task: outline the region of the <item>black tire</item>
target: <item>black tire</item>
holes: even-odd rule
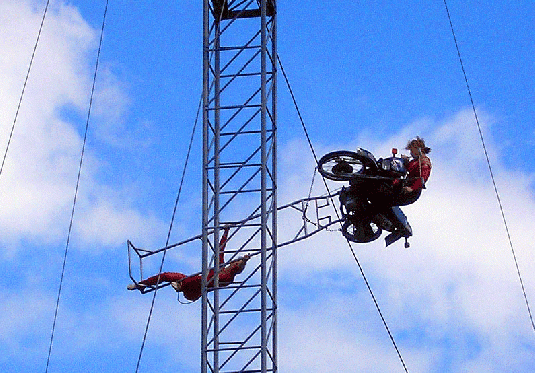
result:
[[[341,150],[343,151],[334,151],[323,156],[318,163],[318,169],[321,175],[329,179],[336,181],[348,181],[357,177],[362,176],[362,170],[369,166],[370,160],[367,158],[355,152]]]
[[[382,229],[372,222],[355,222],[349,219],[343,223],[342,228],[342,233],[344,237],[350,241],[358,243],[367,243],[375,240],[380,237],[382,233]]]

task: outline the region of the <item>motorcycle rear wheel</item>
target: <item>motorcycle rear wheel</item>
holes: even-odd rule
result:
[[[373,222],[369,222],[367,223],[358,221],[356,222],[349,219],[343,223],[342,228],[342,233],[344,237],[350,241],[358,243],[367,243],[376,240],[382,233],[382,229]]]
[[[321,175],[329,179],[336,181],[348,181],[357,177],[362,176],[362,171],[367,167],[369,167],[370,160],[356,152],[342,150],[328,153],[321,158],[318,163],[318,169]]]

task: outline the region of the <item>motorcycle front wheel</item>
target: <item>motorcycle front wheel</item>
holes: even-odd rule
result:
[[[344,237],[350,241],[358,243],[367,243],[376,240],[382,233],[382,229],[372,222],[352,221],[350,218],[343,223],[342,228],[342,233]]]
[[[331,152],[325,155],[318,161],[318,169],[321,175],[329,179],[336,181],[348,181],[356,177],[361,176],[361,171],[366,167],[369,160],[361,155],[357,154],[356,152],[343,150]]]

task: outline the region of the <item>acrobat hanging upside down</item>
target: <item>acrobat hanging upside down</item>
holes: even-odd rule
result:
[[[201,297],[201,292],[202,276],[199,274],[189,276],[178,272],[164,272],[148,278],[137,283],[128,284],[127,290],[138,290],[143,291],[146,287],[155,285],[166,282],[170,282],[172,287],[178,292],[182,292],[185,298],[191,301],[195,301]],[[250,257],[250,255],[249,254],[232,261],[219,271],[218,280],[219,278],[219,286],[227,286],[233,282],[236,275],[241,273]],[[224,227],[224,233],[219,244],[220,249],[219,258],[220,263],[224,263],[224,252],[228,238],[229,227]],[[212,268],[208,274],[208,288],[214,288],[214,271]]]

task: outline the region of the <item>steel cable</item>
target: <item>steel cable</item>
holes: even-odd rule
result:
[[[196,117],[191,135],[188,149],[182,173],[178,191],[173,210],[166,241],[166,248],[169,244],[170,238],[176,214],[177,208],[180,198],[185,177],[186,170],[188,165],[195,133],[198,122],[199,115],[202,104],[202,96],[198,106]],[[146,342],[149,326],[151,321],[157,293],[158,287],[156,287],[152,299],[151,305],[148,316],[141,347],[139,353],[135,371],[137,373],[139,369],[142,356]],[[167,250],[164,250],[161,260],[157,282],[158,284],[160,281],[159,275],[160,276],[162,272],[165,260]]]
[[[535,325],[523,280],[521,274],[517,258],[509,229],[505,215],[501,199],[498,190],[490,160],[484,138],[479,120],[467,76],[454,29],[448,6],[446,0],[444,0],[444,4],[452,33],[460,64],[464,78],[478,130],[481,142],[488,167],[494,190],[500,210],[502,218],[511,250],[517,273],[519,279],[531,325],[535,332]]]
[[[48,0],[45,7],[42,18],[36,41],[33,50],[28,68],[19,100],[13,123],[11,129],[6,147],[3,158],[0,168],[0,176],[3,170],[7,155],[11,142],[13,134],[19,113],[22,103],[23,98],[29,77],[35,55],[40,38],[46,16],[50,1]]]
[[[92,107],[96,81],[103,38],[104,29],[109,0],[107,0],[105,6],[101,29],[99,44],[95,66],[88,110],[82,147],[79,164],[76,184],[67,237],[64,253],[59,287],[56,301],[53,324],[51,333],[48,353],[45,372],[48,372],[54,337],[62,289],[66,265],[67,256],[73,224],[76,205],[80,182],[81,177],[81,173],[85,151]]]
[[[359,268],[362,277],[374,303],[376,309],[380,317],[390,339],[401,363],[406,373],[409,373],[400,351],[397,345],[379,305],[377,300],[372,290],[369,282],[365,274],[362,266],[349,240],[346,239],[350,250],[356,263]],[[305,124],[300,112],[295,96],[291,87],[286,73],[282,65],[279,55],[277,55],[277,59],[281,68],[281,71],[284,77],[297,112],[311,151],[316,162],[318,165],[318,159]],[[325,179],[322,174],[323,182],[329,194],[331,193]],[[338,219],[340,219],[337,208],[335,210]]]

